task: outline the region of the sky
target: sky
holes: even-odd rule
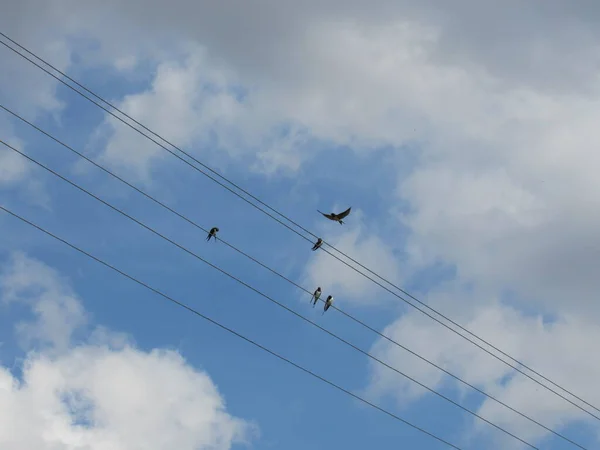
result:
[[[600,107],[600,5],[590,1],[457,1],[447,5],[431,1],[225,1],[122,1],[24,0],[2,3],[0,30],[153,130],[391,282],[586,401],[600,407],[600,361],[595,357],[600,331],[600,199],[597,179]],[[150,292],[4,212],[0,216],[0,447],[12,450],[84,450],[414,448],[433,450],[449,447],[327,385]],[[319,285],[339,308],[502,402],[589,449],[600,447],[599,421],[503,364],[355,272],[264,215],[4,47],[0,45],[0,103],[207,229],[217,225],[220,237],[312,292]],[[124,217],[5,147],[0,148],[0,204],[241,334],[462,449],[523,449],[523,444],[319,330]],[[217,266],[381,360],[542,450],[577,448],[477,392],[339,313],[310,307],[310,296],[219,242],[205,242],[205,234],[0,109],[0,138]],[[317,211],[341,211],[351,206],[353,211],[342,226],[324,219]]]

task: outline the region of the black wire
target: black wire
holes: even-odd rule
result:
[[[349,346],[359,352],[419,385],[425,389],[485,422],[530,447],[537,450],[540,450],[531,444],[456,402],[395,368],[330,331],[288,307],[221,268],[211,263],[200,256],[150,227],[80,186],[34,159],[1,140],[0,143],[26,158],[76,188],[102,203],[115,211],[168,242],[241,284],[254,292],[298,317],[306,322],[311,324],[332,337]]]
[[[287,363],[347,394],[360,401],[417,430],[457,450],[462,450],[461,448],[443,439],[424,429],[417,426],[353,393],[348,390],[296,363],[285,357],[250,339],[203,314],[189,306],[163,293],[159,290],[122,271],[114,266],[105,262],[82,249],[9,210],[0,204],[0,209],[39,230],[110,269],[146,288],[175,304],[219,327]]]
[[[473,385],[465,381],[415,352],[402,345],[358,319],[347,313],[338,307],[332,305],[333,308],[357,323],[417,357],[485,396],[541,427],[553,434],[576,446],[585,450],[581,445],[564,436],[515,409]],[[194,221],[179,213],[165,204],[120,177],[58,139],[4,106],[0,103],[0,108],[6,111],[54,141],[125,184],[154,202],[181,218],[195,227],[203,231],[208,233],[208,230],[199,225]],[[219,240],[232,249],[248,258],[294,286],[308,294],[312,295],[312,292],[271,268],[250,255],[237,248],[220,237]],[[322,302],[326,302],[322,299],[318,300]]]
[[[64,81],[4,42],[0,41],[0,43],[45,72],[75,92],[145,137],[221,186],[259,210],[307,241],[312,242],[311,240],[259,207],[197,167],[173,152],[149,136],[139,130]],[[340,258],[323,248],[321,249],[344,264],[425,315],[505,364],[595,418],[600,421],[600,417],[593,414],[516,367],[501,358],[418,307]],[[480,337],[389,281],[375,273],[344,253],[327,243],[325,244],[375,275],[428,309],[434,312],[467,333],[476,338],[508,358],[587,405],[600,412],[598,408],[569,391]],[[214,173],[251,197],[255,199],[300,228],[305,229],[280,213],[195,158],[141,124],[122,111],[55,67],[4,34],[0,31],[1,35],[54,70],[92,94],[103,102],[141,126],[196,162]],[[307,231],[310,235],[317,237],[313,233]]]

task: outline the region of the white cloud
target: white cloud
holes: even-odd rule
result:
[[[483,130],[478,139],[471,144],[477,151],[438,147],[425,153],[424,163],[401,184],[400,193],[414,208],[404,219],[412,230],[411,247],[418,261],[428,263],[440,259],[456,265],[462,277],[499,288],[509,285],[523,295],[536,298],[553,311],[557,306],[579,312],[597,308],[593,299],[598,287],[598,277],[594,268],[600,261],[600,240],[594,231],[600,224],[597,198],[590,194],[600,187],[593,169],[597,156],[593,149],[600,140],[600,135],[589,123],[596,115],[590,108],[595,101],[573,98],[559,102],[551,97],[529,94],[518,108],[519,93],[507,91],[502,102],[489,102],[488,109],[500,107],[506,112],[496,117],[498,130]],[[567,295],[571,300],[564,304]]]
[[[11,190],[18,188],[22,198],[31,204],[49,210],[51,206],[50,198],[48,194],[44,189],[44,185],[42,179],[31,176],[34,171],[32,163],[22,156],[5,146],[0,144],[0,191],[5,190]],[[22,140],[16,137],[11,123],[4,117],[0,114],[0,133],[3,141],[25,154],[25,146]]]
[[[292,125],[289,131],[281,130],[290,120],[286,117],[278,117],[280,111],[269,106],[251,92],[246,98],[239,91],[245,88],[234,73],[225,66],[214,63],[202,48],[192,45],[185,47],[185,57],[180,59],[168,59],[159,63],[151,86],[147,91],[126,96],[118,106],[122,110],[174,144],[192,153],[199,153],[199,148],[208,147],[225,151],[230,158],[239,159],[251,155],[250,170],[270,174],[280,170],[296,171],[311,154],[302,154],[297,150],[306,148],[308,134],[301,125]],[[142,181],[149,183],[153,166],[166,158],[172,158],[165,150],[147,140],[112,117],[107,117],[106,122],[99,127],[97,135],[110,135],[101,151],[101,159],[110,164],[128,169]]]
[[[23,301],[33,309],[36,318],[25,327],[19,327],[19,332],[50,345],[26,356],[21,379],[17,379],[6,367],[0,369],[0,447],[18,450],[25,449],[56,450],[82,448],[93,450],[116,449],[229,449],[234,442],[245,442],[252,437],[256,427],[227,413],[224,399],[208,375],[193,368],[175,351],[155,349],[148,352],[137,349],[122,335],[99,327],[88,340],[75,346],[70,341],[70,337],[85,324],[85,312],[76,296],[66,282],[51,268],[22,254],[17,254],[5,268],[2,282],[4,299],[8,301]]]
[[[11,186],[25,179],[30,170],[30,165],[25,158],[3,145],[0,143],[0,187],[4,187]],[[14,130],[10,123],[1,113],[0,116],[0,132],[2,140],[21,151],[23,151],[23,142],[14,136]]]
[[[462,312],[461,323],[467,328],[521,361],[526,361],[529,366],[593,404],[600,404],[600,392],[596,381],[600,375],[600,364],[588,355],[593,354],[596,340],[600,337],[600,325],[574,316],[567,316],[551,323],[544,323],[540,316],[524,317],[518,310],[496,303],[483,302],[486,304]],[[487,392],[514,408],[559,432],[569,425],[577,422],[591,424],[596,420],[439,325],[417,313],[409,313],[387,326],[383,333],[400,343],[408,343],[409,348],[461,378]],[[465,394],[473,391],[429,365],[385,340],[378,340],[371,352],[394,367],[401,367],[404,372],[434,389],[454,386]],[[403,408],[427,394],[432,394],[381,366],[370,364],[371,374],[367,391],[374,396],[391,395]],[[488,398],[484,399],[477,409],[478,414],[534,444],[549,436],[548,432]],[[472,433],[482,433],[487,437],[495,435],[486,424],[473,418]],[[449,299],[445,294],[437,299],[436,308]],[[502,449],[508,444],[502,440]]]
[[[51,2],[34,1],[7,4],[0,19],[1,30],[12,39],[50,62],[61,71],[65,71],[70,67],[71,48],[68,42],[69,30],[55,24],[64,22],[64,19],[53,6]],[[31,120],[35,120],[40,114],[51,113],[56,120],[65,105],[56,97],[56,90],[59,82],[49,76],[4,46],[0,46],[0,53],[3,59],[3,69],[0,73],[0,101],[11,109]],[[1,36],[1,40],[22,53],[26,53]],[[35,60],[31,55],[25,54],[31,59]]]
[[[56,271],[37,260],[31,259],[22,253],[15,253],[10,264],[0,276],[1,294],[4,302],[20,302],[28,305],[36,317],[34,322],[27,321],[19,323],[17,327],[26,348],[30,348],[32,344],[39,343],[60,351],[66,350],[71,342],[72,333],[77,329],[87,323],[86,314],[77,298],[68,285],[61,279]]]
[[[16,183],[24,178],[28,171],[27,161],[21,156],[3,146],[0,149],[0,185],[8,185]]]
[[[120,104],[119,108],[173,143],[184,148],[188,147],[193,143],[200,145],[210,139],[210,131],[229,116],[237,114],[238,105],[223,73],[208,67],[202,51],[194,48],[189,54],[184,63],[166,62],[159,64],[151,89],[147,92],[126,96]],[[132,169],[139,178],[147,182],[150,175],[151,162],[170,157],[165,151],[112,117],[107,117],[105,124],[100,128],[101,134],[107,133],[111,135],[101,155],[101,159],[111,164]]]

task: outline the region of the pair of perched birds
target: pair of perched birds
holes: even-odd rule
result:
[[[321,294],[321,287],[318,287],[313,294],[311,300],[312,305],[313,303],[313,308],[314,308],[320,298]],[[333,298],[330,294],[325,301],[325,302],[323,314],[327,311],[332,304],[333,302]]]

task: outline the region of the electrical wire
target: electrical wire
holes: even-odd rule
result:
[[[0,41],[0,43],[54,78],[61,83],[156,144],[171,154],[268,216],[304,239],[312,243],[311,240],[233,190],[202,170],[119,117],[86,95],[4,42]],[[487,349],[420,308],[367,275],[330,252],[323,248],[321,249],[347,266],[384,289],[412,307],[505,364],[578,408],[600,421],[600,418],[515,366],[509,363]],[[375,273],[344,253],[329,244],[324,244],[353,261],[425,307],[500,353],[583,403],[600,412],[600,409],[551,380],[487,341],[481,338],[467,329],[389,281]],[[150,132],[166,143],[248,195],[286,219],[300,228],[305,229],[257,198],[195,158],[141,124],[122,111],[55,67],[4,34],[0,32],[2,36],[54,70],[81,87],[103,102]],[[313,233],[306,231],[311,235],[317,237]]]
[[[539,450],[538,448],[503,428],[486,419],[478,414],[437,391],[429,387],[381,360],[355,345],[286,306],[273,298],[228,272],[203,258],[196,253],[181,245],[140,221],[63,176],[38,161],[6,143],[0,139],[0,143],[56,176],[81,191],[144,228],[159,237],[175,246],[209,266],[225,275],[259,295],[282,308],[341,342],[389,369],[403,376],[411,381],[468,413],[510,436],[524,444],[534,449]]]
[[[421,432],[457,450],[462,450],[461,448],[416,425],[385,409],[370,402],[320,375],[317,374],[308,369],[279,354],[209,317],[201,313],[197,310],[181,302],[110,264],[96,257],[88,252],[26,219],[0,205],[0,209],[18,219],[61,242],[101,264],[160,296],[182,308],[194,314],[253,345],[300,370],[352,397]]]
[[[547,431],[580,448],[586,449],[579,444],[524,414],[450,372],[378,331],[360,320],[347,313],[338,307],[332,305],[333,308],[341,313],[345,316],[392,343],[417,357],[488,398],[512,411],[524,418],[541,427]],[[195,227],[207,233],[207,229],[201,226],[196,222],[186,217],[162,202],[133,185],[104,167],[55,137],[13,111],[0,104],[0,108],[4,110],[83,159],[89,162],[109,175],[115,178],[157,204],[171,212]],[[285,276],[219,237],[220,241],[230,248],[246,257],[306,293],[312,296],[312,292]],[[324,302],[323,298],[318,300]]]

